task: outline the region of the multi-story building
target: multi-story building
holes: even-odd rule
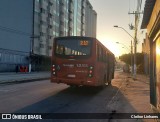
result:
[[[2,17],[0,25],[0,67],[1,71],[14,71],[16,65],[25,65],[32,64],[32,70],[41,70],[46,68],[50,61],[50,57],[52,53],[53,39],[58,36],[85,36],[96,37],[96,18],[97,14],[96,13],[91,5],[88,0],[14,0],[14,4],[12,0],[0,0],[0,8],[2,9],[0,12],[1,17]],[[8,68],[9,60],[10,60],[12,68]],[[4,62],[6,65],[5,67]]]
[[[94,11],[92,6],[89,1],[86,0],[85,3],[86,4],[85,9],[85,36],[96,37],[96,27],[97,19],[97,15],[96,11]]]

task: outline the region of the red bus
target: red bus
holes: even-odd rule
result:
[[[70,37],[58,37],[54,39],[53,49],[52,58],[51,79],[51,82],[62,83],[64,83],[73,86],[78,86],[82,85],[87,86],[101,86],[107,84],[111,84],[111,79],[115,78],[114,77],[114,65],[115,59],[114,54],[109,51],[106,47],[95,38],[88,37],[72,36]]]

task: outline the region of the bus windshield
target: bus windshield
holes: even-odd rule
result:
[[[91,40],[75,39],[61,39],[63,40],[58,39],[60,40],[56,40],[55,45],[55,52],[57,55],[68,56],[86,56],[84,55],[89,56],[91,53]]]

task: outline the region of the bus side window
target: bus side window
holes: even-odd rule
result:
[[[103,61],[105,60],[104,57],[105,59],[103,48],[101,46],[97,45],[96,46],[96,51],[97,61],[105,62]]]
[[[104,51],[104,55],[103,53],[104,57],[103,60],[105,64],[106,62],[106,53]]]
[[[99,45],[99,56],[98,61],[101,61],[101,56],[102,58],[101,53],[101,47]]]
[[[104,48],[100,47],[100,61],[103,62],[103,49]]]
[[[103,52],[103,61],[105,64],[106,60],[106,54],[104,50]]]
[[[99,60],[99,47],[97,43],[96,45],[96,56],[98,62]]]
[[[107,59],[108,61],[108,55],[106,51],[105,58],[105,63],[108,63]]]

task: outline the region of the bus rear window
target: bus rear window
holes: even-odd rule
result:
[[[64,40],[56,40],[55,47],[55,53],[59,55],[68,56],[79,56],[90,55],[91,51],[91,40],[85,40],[81,39],[83,40],[78,39],[80,40],[74,39],[68,39]]]

